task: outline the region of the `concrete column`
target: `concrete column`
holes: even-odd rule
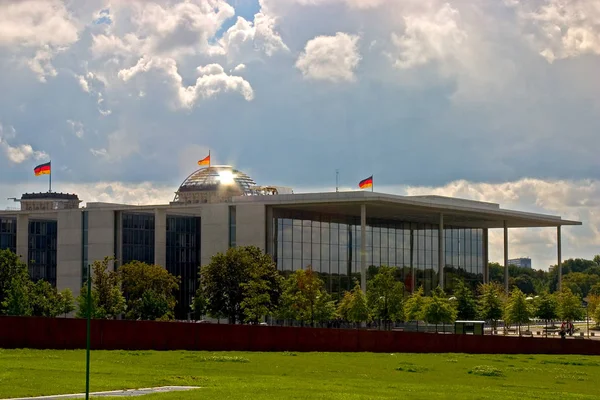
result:
[[[274,257],[276,250],[274,247],[275,242],[277,233],[278,233],[275,227],[273,215],[273,209],[269,205],[266,209],[266,253]]]
[[[154,264],[159,265],[166,268],[166,239],[167,217],[166,210],[157,208],[154,213],[155,217],[155,221],[154,260]]]
[[[488,284],[490,280],[489,275],[489,242],[488,229],[486,228],[484,229],[483,230],[483,249],[484,255],[483,259],[484,265],[484,271],[483,282]]]
[[[504,221],[504,254],[505,282],[505,291],[507,295],[509,292],[509,279],[508,258],[508,232],[507,221]]]
[[[366,273],[367,269],[366,264],[366,204],[361,204],[361,246],[360,251],[361,257],[360,255],[361,269],[361,290],[366,294],[366,288],[367,284],[366,279]]]
[[[558,282],[558,290],[560,291],[562,288],[562,267],[561,240],[561,226],[557,226],[557,254]]]
[[[29,264],[28,256],[28,252],[29,222],[29,214],[18,214],[17,219],[16,251],[17,254],[25,264]]]
[[[445,285],[444,284],[445,251],[445,246],[444,223],[444,218],[443,214],[440,214],[439,226],[438,233],[439,233],[438,238],[438,266],[439,272],[438,270],[439,284],[440,288],[444,289]]]

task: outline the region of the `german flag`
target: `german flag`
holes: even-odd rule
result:
[[[51,173],[51,162],[47,162],[49,163],[42,164],[35,167],[34,170],[35,176],[46,175]]]
[[[203,165],[210,165],[210,153],[208,156],[203,159],[198,161],[198,165],[202,166]]]
[[[363,180],[359,182],[359,187],[360,189],[371,188],[373,185],[373,176],[370,176],[370,177]]]

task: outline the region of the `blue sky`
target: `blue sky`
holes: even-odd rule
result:
[[[258,183],[290,185],[298,190],[333,190],[337,168],[343,188],[355,190],[358,181],[373,174],[377,189],[400,194],[433,193],[496,201],[513,208],[556,214],[585,221],[585,227],[566,230],[565,255],[592,257],[600,244],[596,206],[600,162],[597,156],[600,103],[600,80],[594,78],[600,66],[600,12],[591,2],[543,0],[473,2],[430,0],[228,0],[74,2],[30,0],[0,3],[0,92],[0,205],[24,190],[46,190],[47,180],[33,177],[33,166],[52,158],[54,189],[78,191],[85,201],[161,202],[167,200],[210,148],[215,162],[232,164],[250,174]],[[511,256],[532,255],[543,267],[554,260],[552,233],[516,233]],[[31,21],[43,21],[23,29]]]

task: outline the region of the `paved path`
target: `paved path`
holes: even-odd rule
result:
[[[90,397],[119,397],[140,396],[148,394],[155,393],[178,391],[184,391],[198,389],[200,387],[192,386],[164,386],[166,387],[148,388],[138,389],[122,390],[99,392],[90,393]],[[5,399],[2,400],[52,400],[75,399],[85,398],[85,393],[80,393],[76,394],[56,395],[47,396],[32,397]]]

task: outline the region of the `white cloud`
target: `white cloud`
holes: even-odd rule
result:
[[[355,35],[350,35],[346,33],[339,32],[334,36],[319,36],[307,42],[305,49],[296,62],[296,66],[303,74],[306,78],[318,80],[328,80],[333,82],[348,81],[354,81],[355,77],[354,72],[361,59],[358,49],[358,45],[359,37]]]
[[[84,135],[84,127],[82,123],[78,121],[74,121],[70,119],[66,121],[68,125],[69,125],[75,136],[79,138],[80,139],[82,139]]]
[[[17,59],[23,60],[38,77],[41,82],[46,82],[46,78],[56,76],[57,72],[51,63],[56,53],[70,46],[78,40],[78,27],[63,2],[59,0],[24,0],[22,1],[6,1],[0,2],[0,49],[5,48],[17,55]],[[36,52],[33,58],[29,58],[30,48]]]
[[[14,146],[8,143],[7,139],[14,139],[17,133],[11,128],[6,134],[1,124],[0,126],[0,147],[3,151],[9,161],[15,164],[20,164],[30,159],[39,160],[48,158],[48,156],[45,152],[34,150],[30,144],[22,144]]]
[[[80,75],[78,75],[77,78],[80,86],[84,92],[89,93],[90,91],[89,85],[88,82],[84,76]]]
[[[155,69],[163,72],[169,79],[176,98],[176,105],[179,107],[190,108],[194,106],[198,100],[207,99],[224,92],[236,92],[242,95],[246,101],[251,101],[254,97],[254,93],[252,87],[246,80],[239,76],[227,75],[221,65],[217,64],[212,64],[198,67],[197,70],[200,75],[193,86],[183,86],[183,78],[178,74],[177,64],[175,60],[168,58],[158,58],[142,57],[135,66],[119,71],[119,77],[126,82],[130,80],[137,75]]]
[[[541,55],[551,63],[555,60],[579,56],[586,54],[600,54],[600,8],[597,2],[592,0],[524,0],[509,3],[509,5],[516,7],[518,15],[535,48],[537,48]]]
[[[260,12],[254,15],[254,22],[248,21],[242,17],[238,17],[236,23],[227,30],[219,42],[223,48],[223,53],[233,57],[239,57],[240,55],[244,58],[248,57],[247,53],[259,50],[263,52],[269,57],[279,51],[288,51],[289,49],[275,29],[276,19],[262,12]]]
[[[467,36],[466,32],[459,27],[459,11],[446,4],[433,14],[410,15],[405,17],[405,32],[401,35],[392,32],[392,42],[398,48],[399,54],[394,65],[400,68],[413,68],[427,63],[432,60],[443,60],[449,57],[454,57],[459,51]]]

